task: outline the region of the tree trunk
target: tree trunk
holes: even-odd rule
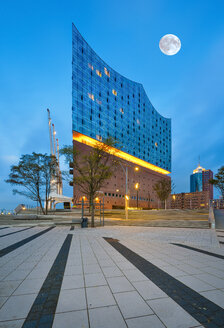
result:
[[[165,200],[165,211],[167,208],[167,200]]]
[[[38,202],[39,202],[42,213],[45,215],[45,212],[43,207],[42,204],[40,197],[38,195]]]
[[[93,229],[94,225],[94,199],[91,195],[90,200],[90,204],[91,218],[91,226]]]

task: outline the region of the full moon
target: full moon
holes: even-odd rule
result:
[[[176,36],[172,34],[168,34],[164,36],[160,39],[159,46],[161,51],[166,55],[174,55],[178,53],[181,47],[181,43],[180,39]]]

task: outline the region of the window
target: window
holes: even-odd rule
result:
[[[102,141],[102,136],[98,135],[96,135],[96,139],[100,141]]]
[[[110,72],[106,69],[108,68],[104,67],[104,72],[109,78],[110,76]]]
[[[94,69],[92,65],[89,63],[88,62],[88,66],[92,71]]]
[[[116,97],[117,95],[117,91],[113,89],[112,92]]]
[[[123,108],[120,108],[120,111],[123,115],[124,113],[124,112]]]
[[[94,95],[89,93],[88,94],[89,98],[93,100],[94,102]]]
[[[96,74],[101,77],[102,77],[102,73],[98,70],[96,70]]]

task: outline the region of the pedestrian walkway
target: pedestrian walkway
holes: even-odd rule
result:
[[[0,246],[3,254],[0,260],[0,328],[29,328],[33,327],[74,328],[181,328],[224,327],[224,250],[220,247],[215,231],[204,229],[185,229],[146,227],[108,227],[93,229],[70,229],[70,227],[34,227],[28,230],[26,226],[17,228],[11,227],[6,230],[0,230]]]

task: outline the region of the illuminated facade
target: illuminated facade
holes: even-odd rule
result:
[[[212,186],[209,182],[210,179],[213,179],[213,172],[210,170],[202,167],[201,168],[200,163],[197,168],[194,171],[193,169],[193,173],[190,177],[190,192],[197,192],[208,191],[209,193],[209,199],[213,199],[213,184]]]
[[[119,151],[117,156],[130,163],[138,165],[148,170],[149,174],[154,174],[165,177],[171,172],[171,120],[163,117],[153,107],[146,94],[142,84],[130,80],[121,75],[104,62],[93,50],[84,39],[73,24],[72,31],[73,35],[72,52],[72,110],[73,140],[74,146],[78,147],[82,144],[91,147],[98,142],[102,142],[109,136],[115,139],[118,144]]]

